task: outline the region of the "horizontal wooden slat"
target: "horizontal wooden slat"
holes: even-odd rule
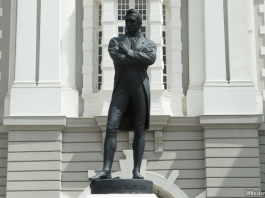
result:
[[[239,178],[250,177],[258,177],[260,176],[260,172],[259,168],[235,168],[231,167],[229,168],[207,168],[206,171],[206,176],[209,177],[235,177]]]
[[[27,152],[23,153],[9,153],[8,158],[9,161],[34,161],[51,160],[61,160],[61,152]]]
[[[39,171],[35,171],[33,172],[8,172],[7,179],[9,181],[31,181],[46,180],[50,181],[55,180],[59,181],[61,178],[61,172],[59,171],[45,171],[41,172]]]
[[[234,147],[257,147],[258,149],[258,139],[206,139],[205,142],[205,146],[207,147],[211,147],[218,148],[225,147],[229,148]]]
[[[0,159],[0,168],[6,168],[7,166],[7,159]]]
[[[185,170],[192,169],[204,169],[204,160],[180,160],[176,161],[156,161],[152,162],[148,161],[147,164],[147,170],[153,171],[151,170],[157,170],[161,169],[164,170],[168,169],[170,170],[174,170],[187,169]]]
[[[237,197],[235,198],[242,197],[246,197],[246,193],[245,195],[246,190],[249,190],[249,188],[208,188],[207,191],[207,197],[223,197],[221,198],[230,197]],[[251,188],[251,190],[256,191],[261,190],[258,188]]]
[[[10,131],[9,134],[9,142],[15,141],[19,142],[26,141],[30,142],[31,141],[62,141],[62,133],[59,131]]]
[[[258,131],[255,129],[206,129],[204,133],[205,138],[244,138],[248,137],[257,138],[258,136]]]
[[[82,191],[80,190],[85,190],[90,184],[90,182],[62,182],[62,190],[74,191],[78,190]]]
[[[178,179],[204,179],[205,177],[205,171],[203,170],[181,170],[179,173]],[[152,172],[156,173],[163,176],[163,177],[168,178],[172,172],[172,170],[152,170]]]
[[[22,198],[56,198],[61,197],[61,192],[59,191],[24,191],[22,192],[20,191],[16,192],[7,192],[7,197],[10,198],[19,198],[17,197]]]
[[[9,181],[7,186],[7,190],[10,191],[17,191],[24,190],[22,191],[31,190],[60,190],[61,184],[61,182],[59,181],[25,181],[13,182]]]
[[[50,161],[48,162],[9,162],[8,165],[8,171],[34,171],[51,170],[61,170],[61,162],[59,161]]]
[[[259,149],[257,148],[207,148],[205,151],[205,156],[208,157],[259,157]]]
[[[203,159],[204,157],[204,151],[202,150],[195,151],[191,150],[193,151],[164,151],[162,155],[163,156],[158,156],[152,151],[145,151],[144,154],[143,159],[152,160],[166,160],[185,159]],[[103,161],[103,156],[102,152],[96,152],[94,153],[64,153],[62,154],[63,158],[63,162],[72,161]],[[126,159],[125,154],[122,152],[118,151],[115,153],[114,160],[116,160],[116,161],[120,159]]]
[[[100,143],[63,143],[63,152],[93,152],[102,151],[102,144]],[[118,142],[117,145],[117,151],[119,151],[128,150],[129,146],[128,142]],[[146,142],[145,149],[146,150],[154,150],[154,142]]]
[[[188,188],[188,189],[197,188],[205,188],[205,179],[179,179],[179,178],[174,182],[179,188],[183,189]]]
[[[103,167],[103,163],[101,164],[97,162],[71,162],[69,163],[62,163],[62,171],[67,171],[65,172],[74,171],[86,171],[90,170],[101,171]],[[112,169],[112,171],[120,171],[120,166],[119,162],[113,162]]]
[[[7,149],[8,145],[7,147],[7,139],[0,139],[0,149]]]
[[[206,158],[206,167],[259,167],[259,158]]]
[[[7,153],[8,153],[7,149],[0,149],[0,158],[6,158],[7,157]]]
[[[92,133],[63,133],[63,142],[65,143],[82,142],[102,142],[102,132],[94,132]],[[123,133],[119,132],[117,134],[117,141],[124,141],[128,142],[129,140],[129,134],[127,131],[126,133],[122,132]],[[146,141],[154,141],[154,133],[152,132],[147,132],[146,131],[145,136]]]
[[[163,146],[163,150],[189,150],[204,149],[204,142],[202,141],[163,141],[162,146]]]
[[[2,177],[6,177],[7,173],[7,168],[0,168],[0,176]]]
[[[62,148],[61,147],[62,143],[60,142],[10,142],[9,145],[9,152],[13,152],[32,151],[61,151]]]
[[[180,141],[178,140],[202,140],[204,139],[203,134],[202,132],[163,132],[162,135],[163,141],[167,140],[169,141],[176,140]]]
[[[260,179],[258,178],[207,178],[206,180],[208,188],[209,187],[217,187],[221,188],[228,187],[256,187],[256,188],[260,187]]]

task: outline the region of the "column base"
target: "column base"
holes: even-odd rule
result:
[[[224,86],[209,86],[205,85],[203,89],[204,102],[203,107],[204,105],[204,114],[256,114],[256,96],[254,86],[240,86],[242,87],[230,85]]]
[[[183,94],[176,94],[169,92],[165,90],[151,90],[151,115],[162,115],[179,116],[183,116],[182,104],[182,100],[184,96]]]
[[[187,93],[187,116],[198,116],[202,114],[203,114],[204,110],[203,109],[203,90],[201,86],[200,88],[194,89],[189,89]]]
[[[101,90],[100,92],[92,94],[83,94],[82,96],[84,100],[84,110],[83,117],[93,117],[97,115],[108,115],[109,106],[111,101],[112,91],[113,90]]]

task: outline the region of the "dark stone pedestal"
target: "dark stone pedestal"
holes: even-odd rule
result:
[[[153,194],[153,183],[152,181],[144,180],[138,179],[140,180],[134,179],[111,179],[109,180],[103,180],[93,181],[90,186],[91,188],[91,194]]]

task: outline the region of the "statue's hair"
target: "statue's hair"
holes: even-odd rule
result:
[[[136,14],[137,16],[137,21],[141,26],[142,24],[142,17],[141,13],[140,13],[135,9],[131,9],[127,11],[125,19],[126,18],[128,18],[126,17],[130,14]]]

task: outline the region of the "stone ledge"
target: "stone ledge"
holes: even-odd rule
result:
[[[9,130],[14,130],[18,131],[23,130],[63,130],[63,129],[66,125],[66,117],[64,116],[4,116],[3,125]]]
[[[263,122],[262,115],[263,114],[247,114],[243,115],[200,115],[200,125],[205,129],[215,128],[213,129],[221,128],[243,128],[254,129],[258,129]]]

